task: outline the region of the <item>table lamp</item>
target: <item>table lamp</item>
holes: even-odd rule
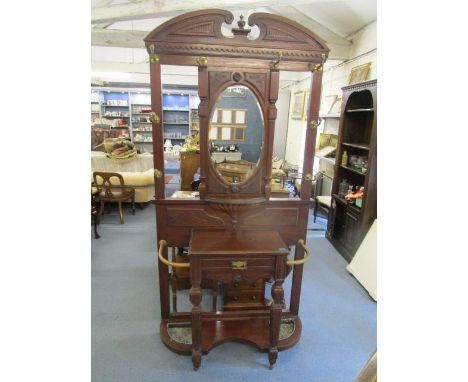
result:
[[[170,139],[167,139],[164,144],[165,151],[167,152],[172,151],[172,147],[173,147],[172,143]]]

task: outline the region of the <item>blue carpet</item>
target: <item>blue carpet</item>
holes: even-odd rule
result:
[[[92,239],[92,378],[93,382],[200,381],[239,381],[250,379],[257,381],[284,381],[292,378],[296,381],[341,382],[352,382],[364,364],[376,348],[376,305],[359,284],[345,269],[346,262],[323,236],[323,231],[309,231],[307,243],[312,252],[312,258],[304,268],[300,314],[303,324],[301,341],[293,348],[279,353],[278,361],[273,370],[268,369],[267,354],[258,352],[255,348],[243,344],[227,343],[215,348],[202,359],[202,366],[198,372],[192,371],[191,357],[178,355],[168,350],[161,342],[159,336],[160,311],[159,306],[158,278],[156,265],[155,218],[154,205],[149,205],[143,210],[136,209],[136,215],[132,216],[127,205],[125,212],[125,225],[120,225],[116,209],[104,215],[99,227],[100,239]],[[319,218],[315,224],[309,219],[310,228],[323,229],[326,221]],[[285,286],[289,298],[290,278]]]

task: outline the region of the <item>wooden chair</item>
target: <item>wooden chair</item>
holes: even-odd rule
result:
[[[314,211],[313,209],[314,222],[315,224],[318,210],[320,208],[328,214],[331,204],[331,196],[321,195],[323,191],[323,182],[325,175],[321,172],[317,175],[317,180],[315,185],[314,198]]]
[[[134,188],[126,187],[122,175],[118,173],[106,172],[94,172],[93,175],[94,183],[97,188],[100,202],[100,208],[97,221],[99,225],[100,218],[103,212],[106,202],[111,203],[118,203],[120,219],[120,224],[124,223],[123,217],[122,202],[124,201],[131,200],[132,204],[132,208],[133,216],[135,213],[135,192]],[[117,186],[111,183],[111,178],[117,178],[118,182]],[[99,177],[103,180],[98,181]]]

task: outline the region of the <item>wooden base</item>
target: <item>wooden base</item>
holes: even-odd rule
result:
[[[201,346],[202,354],[206,354],[215,347],[226,342],[236,342],[245,343],[256,347],[261,351],[267,352],[270,346],[269,341],[270,330],[269,325],[269,318],[255,318],[230,320],[220,321],[216,320],[202,321],[202,341]],[[160,329],[161,340],[170,350],[183,355],[192,355],[192,347],[191,343],[185,343],[174,340],[169,333],[168,327],[174,325],[190,325],[190,321],[186,319],[177,318],[161,320]],[[299,317],[284,317],[283,320],[294,320],[294,332],[287,338],[278,341],[278,351],[285,350],[293,346],[299,341],[302,329],[301,321]]]

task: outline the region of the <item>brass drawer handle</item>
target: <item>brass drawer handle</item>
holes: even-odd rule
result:
[[[232,266],[232,269],[240,270],[245,269],[247,269],[247,261],[233,261],[231,262]]]
[[[167,245],[167,242],[164,240],[160,240],[159,245],[160,245],[159,250],[158,257],[161,262],[167,265],[175,268],[179,267],[180,268],[186,268],[190,267],[190,263],[178,263],[170,261],[164,258],[162,253],[164,249]]]
[[[299,245],[304,249],[305,253],[305,255],[303,259],[295,260],[290,260],[286,262],[288,266],[300,265],[305,263],[305,262],[309,260],[310,256],[310,253],[307,247],[306,247],[303,239],[299,239],[298,244]]]

